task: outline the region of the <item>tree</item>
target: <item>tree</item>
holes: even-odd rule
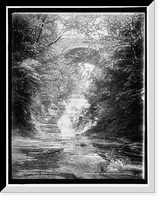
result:
[[[30,128],[32,128],[31,118],[32,114],[38,107],[41,112],[41,106],[44,105],[46,110],[50,103],[51,90],[50,93],[48,89],[52,87],[50,83],[49,77],[44,80],[46,74],[50,75],[53,74],[55,69],[47,69],[50,64],[51,57],[54,63],[56,61],[56,57],[53,45],[57,43],[62,36],[63,30],[58,31],[57,27],[58,15],[36,14],[13,14],[12,17],[12,87],[12,99],[13,127],[17,127],[26,131],[30,132]],[[55,83],[55,77],[52,82]],[[44,90],[41,89],[42,85]],[[36,102],[35,106],[33,102]],[[48,82],[48,87],[46,83]]]
[[[32,24],[32,17],[28,15],[17,14],[13,14],[12,19],[12,87],[12,104],[13,128],[19,128],[23,134],[29,134],[31,130],[32,130],[34,126],[31,122],[31,107],[33,98],[38,91],[40,84],[40,75],[38,72],[37,67],[40,68],[40,62],[34,59],[39,57],[40,53],[43,53],[44,48],[39,42],[41,35],[42,30],[41,30],[39,21],[37,21],[37,24],[35,23]]]
[[[97,125],[95,129],[101,132],[101,130],[104,135],[108,136],[112,135],[118,137],[125,137],[133,141],[142,141],[143,112],[143,102],[141,98],[141,94],[143,90],[143,55],[144,57],[143,48],[143,15],[132,15],[127,18],[125,17],[120,18],[120,16],[114,18],[114,21],[109,24],[109,36],[113,35],[112,41],[115,45],[111,47],[113,50],[106,61],[104,58],[101,64],[105,75],[103,80],[95,80],[94,84],[96,88],[93,92],[93,95],[89,97],[91,104],[89,112],[93,117],[97,116],[99,120]],[[105,51],[110,48],[105,47]],[[102,38],[105,42],[106,37]]]
[[[32,42],[32,37],[30,34],[30,26],[29,22],[26,18],[26,17],[21,15],[15,14],[13,14],[12,19],[12,60],[14,65],[17,62],[21,62],[25,59],[29,58],[33,58],[34,56],[34,46],[31,46]]]
[[[31,112],[30,107],[32,103],[32,99],[34,95],[36,95],[37,92],[40,84],[40,78],[38,73],[36,73],[35,67],[38,67],[39,63],[34,60],[29,59],[24,61],[21,64],[13,66],[13,70],[12,77],[13,75],[12,82],[13,91],[12,96],[12,104],[13,124],[13,128],[18,128],[21,130],[21,134],[23,135],[27,135],[34,127],[31,122]]]

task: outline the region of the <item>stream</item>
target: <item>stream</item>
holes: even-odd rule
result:
[[[77,135],[68,139],[62,139],[58,133],[46,133],[32,139],[25,139],[20,137],[16,137],[12,139],[12,178],[15,179],[142,179],[142,166],[141,157],[137,157],[133,160],[129,159],[126,155],[122,155],[122,153],[116,151],[116,154],[120,154],[120,158],[118,155],[111,155],[111,153],[116,149],[113,147],[119,147],[124,145],[121,143],[109,141],[105,141],[97,139],[90,139],[86,136],[82,135]],[[49,128],[47,128],[49,132]]]
[[[77,94],[68,99],[68,101],[64,103],[65,107],[65,111],[58,121],[52,124],[47,123],[37,122],[38,133],[32,138],[16,137],[12,137],[12,179],[142,179],[143,175],[143,168],[142,161],[143,155],[141,154],[142,150],[142,145],[137,143],[131,144],[127,144],[123,141],[109,140],[108,139],[104,140],[99,137],[89,136],[85,134],[87,129],[92,127],[88,125],[81,131],[77,131],[73,126],[82,112],[83,108],[88,108],[89,104],[83,95]]]

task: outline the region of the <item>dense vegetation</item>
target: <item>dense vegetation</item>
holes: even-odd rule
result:
[[[70,65],[63,61],[59,61],[61,55],[57,55],[54,45],[62,38],[64,32],[69,30],[71,28],[68,24],[66,20],[57,15],[35,14],[13,14],[12,17],[12,121],[13,129],[17,129],[20,135],[31,135],[35,132],[32,118],[40,119],[41,115],[49,115],[49,109],[52,108],[60,113],[61,113],[64,106],[62,102],[72,91],[76,85],[78,73],[75,65],[72,62]],[[57,24],[58,22],[62,24],[63,27],[58,30]],[[67,26],[64,26],[65,22]]]
[[[12,111],[13,127],[19,128],[24,130],[24,134],[25,134],[27,130],[28,134],[33,128],[32,124],[31,123],[31,117],[30,106],[32,101],[32,97],[39,87],[39,77],[34,68],[35,67],[31,66],[36,64],[34,60],[30,60],[36,56],[36,52],[34,50],[34,45],[32,45],[33,38],[30,34],[30,25],[27,19],[24,17],[18,15],[14,15],[13,17],[12,26],[12,88],[13,86],[12,93]]]
[[[34,115],[38,120],[41,115],[48,115],[51,108],[57,109],[61,114],[63,107],[63,101],[76,90],[81,83],[80,80],[79,67],[78,63],[85,61],[81,57],[85,56],[84,49],[78,50],[81,54],[74,53],[69,59],[68,55],[68,63],[66,56],[62,59],[62,54],[58,55],[55,51],[55,44],[57,44],[64,34],[72,30],[89,40],[95,39],[102,44],[102,48],[98,52],[98,56],[92,59],[95,54],[92,50],[92,56],[86,56],[85,62],[89,62],[95,65],[97,69],[101,72],[102,76],[95,72],[91,78],[92,82],[90,88],[83,92],[91,106],[85,114],[87,121],[97,119],[97,125],[91,130],[98,133],[99,137],[110,137],[125,138],[134,141],[138,141],[142,140],[143,124],[143,102],[142,97],[143,91],[144,47],[143,49],[144,38],[144,19],[142,14],[126,15],[103,15],[98,23],[99,16],[95,15],[72,15],[68,17],[62,17],[58,15],[53,15],[39,14],[31,15],[13,14],[12,19],[12,83],[13,87],[12,92],[12,103],[13,127],[18,128],[23,135],[33,134],[34,130],[34,126],[31,119]],[[58,22],[62,24],[62,28],[58,28]]]
[[[113,25],[114,30],[117,34],[114,33],[115,37],[112,42],[116,40],[118,44],[111,48],[111,54],[108,59],[103,59],[100,66],[103,71],[104,76],[102,79],[94,80],[91,95],[89,95],[89,99],[91,106],[89,110],[89,115],[93,118],[98,116],[97,126],[92,130],[98,132],[104,137],[109,137],[111,136],[119,138],[123,137],[130,140],[135,141],[141,141],[143,134],[143,102],[142,98],[143,88],[143,73],[144,65],[143,61],[144,57],[143,50],[144,49],[143,45],[144,41],[143,36],[143,16],[138,15],[119,21],[119,18]]]

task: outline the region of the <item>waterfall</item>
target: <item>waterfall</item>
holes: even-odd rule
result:
[[[65,110],[65,111],[61,118],[58,121],[58,126],[61,132],[61,134],[60,134],[62,138],[74,137],[76,135],[76,131],[74,127],[74,121],[75,123],[78,119],[79,121],[79,114],[81,114],[82,110],[85,108],[89,107],[89,103],[88,102],[84,97],[82,94],[73,94],[67,101],[66,103],[64,100]]]
[[[63,103],[65,107],[65,111],[61,118],[58,121],[58,126],[61,132],[61,137],[73,137],[77,134],[74,126],[78,119],[79,122],[79,116],[84,109],[89,107],[90,105],[86,99],[85,98],[83,94],[89,87],[90,83],[91,83],[91,79],[90,79],[92,71],[94,70],[94,65],[93,65],[89,63],[79,63],[78,65],[80,68],[81,79],[79,83],[80,83],[77,87],[74,94],[70,95],[69,98],[65,101],[63,101]]]

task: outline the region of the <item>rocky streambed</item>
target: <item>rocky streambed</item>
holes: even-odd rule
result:
[[[17,137],[12,138],[12,179],[142,179],[143,170],[142,166],[142,162],[141,147],[139,144],[133,144],[131,146],[123,144],[122,142],[111,141],[107,141],[96,139],[91,139],[86,136],[80,135],[70,138],[62,139],[59,133],[53,133],[49,132],[44,134],[36,136],[31,139],[27,138]],[[133,151],[133,145],[135,146]]]

